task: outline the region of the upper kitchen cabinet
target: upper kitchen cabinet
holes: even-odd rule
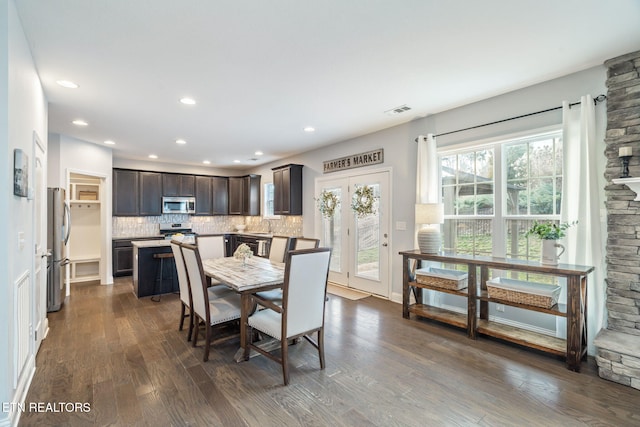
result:
[[[162,173],[162,196],[171,197],[176,197],[180,196],[187,197],[195,197],[195,175],[188,175],[168,173]]]
[[[274,214],[279,215],[302,215],[302,171],[303,165],[294,164],[290,164],[273,169],[274,195]]]
[[[195,187],[196,209],[195,215],[212,215],[212,178],[208,176],[195,176]]]
[[[139,215],[139,172],[134,170],[117,169],[113,169],[113,216],[135,216]]]
[[[250,175],[241,177],[228,177],[229,191],[229,215],[235,215],[255,216],[260,215],[260,175]]]
[[[139,215],[146,216],[160,216],[162,213],[162,174],[157,172],[149,172],[141,171],[139,173],[140,191],[140,196]]]
[[[213,215],[227,215],[229,212],[229,199],[228,178],[224,177],[211,177],[212,187],[212,211]]]

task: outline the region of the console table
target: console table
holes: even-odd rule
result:
[[[553,266],[543,265],[537,262],[503,258],[450,254],[424,254],[417,250],[399,252],[403,259],[403,318],[410,318],[410,313],[466,329],[468,337],[474,339],[480,334],[494,337],[553,354],[565,357],[569,370],[579,372],[582,358],[586,355],[587,347],[586,307],[587,303],[587,276],[595,267],[564,264]],[[567,304],[557,304],[550,308],[537,307],[489,297],[486,289],[486,283],[489,278],[489,269],[528,272],[567,278]],[[489,320],[489,303],[496,303],[567,318],[566,340],[494,322]],[[411,260],[420,261],[431,261],[449,264],[466,265],[468,270],[468,288],[459,290],[445,289],[425,284],[417,283],[411,275]],[[467,297],[467,311],[466,315],[427,305],[422,303],[422,288]],[[411,290],[415,292],[416,304],[409,304]]]

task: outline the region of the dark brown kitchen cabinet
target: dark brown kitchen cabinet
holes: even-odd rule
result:
[[[168,197],[176,197],[180,196],[185,197],[195,197],[195,175],[190,175],[167,173],[162,173],[162,195]]]
[[[228,177],[229,189],[229,215],[235,215],[255,216],[260,215],[260,175],[250,175],[241,177]]]
[[[129,245],[125,246],[117,247],[114,244],[113,251],[113,276],[124,276],[131,275],[133,270],[133,248],[131,244],[130,246],[131,241],[128,241]]]
[[[195,187],[196,209],[195,215],[212,215],[212,178],[208,176],[195,176]]]
[[[157,172],[148,172],[140,171],[139,176],[140,188],[139,192],[140,196],[139,215],[144,216],[158,216],[162,214],[162,174]]]
[[[145,240],[161,240],[163,237],[139,237],[141,238],[129,239],[112,239],[112,253],[113,275],[116,276],[123,276],[132,275],[133,269],[133,246],[132,241]]]
[[[113,169],[113,207],[112,212],[113,216],[135,216],[139,215],[139,172],[134,170],[117,169]]]
[[[303,165],[294,164],[290,164],[273,169],[274,191],[274,214],[279,215],[302,215],[302,169]]]
[[[228,178],[224,177],[211,177],[212,187],[212,215],[227,215],[229,212],[229,199]]]

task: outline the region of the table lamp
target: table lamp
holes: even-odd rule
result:
[[[439,252],[441,245],[441,239],[440,226],[444,221],[444,205],[440,203],[415,204],[415,220],[416,224],[422,224],[417,235],[418,245],[421,253],[427,253],[431,254]]]

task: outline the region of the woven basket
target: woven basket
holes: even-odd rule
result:
[[[546,308],[551,308],[557,303],[561,288],[558,286],[554,286],[538,283],[521,281],[503,278],[498,277],[487,281],[487,289],[489,297],[520,304]]]
[[[466,288],[468,285],[467,280],[468,274],[462,271],[441,269],[437,268],[428,267],[421,269],[415,271],[417,283],[431,286],[445,289],[458,290]]]

